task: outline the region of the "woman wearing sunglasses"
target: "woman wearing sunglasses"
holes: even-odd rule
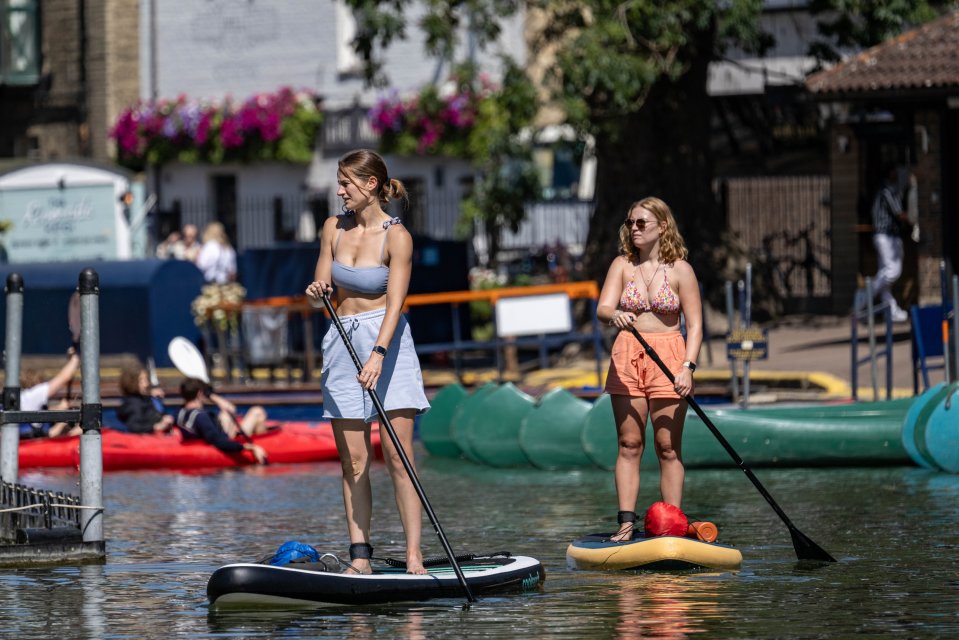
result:
[[[640,459],[646,444],[646,421],[651,420],[654,447],[660,466],[660,491],[664,502],[681,507],[685,471],[682,461],[682,434],[687,405],[683,399],[694,392],[693,376],[702,341],[702,309],[699,285],[693,269],[686,260],[688,253],[671,211],[666,203],[656,197],[648,197],[633,204],[620,230],[620,254],[611,262],[596,309],[598,318],[619,330],[612,348],[606,388],[611,397],[618,438],[618,452],[615,468],[619,530],[611,539],[616,542],[632,540],[640,482]],[[674,374],[675,382],[671,382],[644,350],[631,331],[631,326],[641,334]],[[685,316],[686,338],[680,331],[680,315]]]

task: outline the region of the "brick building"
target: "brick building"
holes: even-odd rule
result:
[[[0,161],[48,160],[81,157],[104,161],[110,160],[108,130],[120,110],[137,99],[139,90],[139,25],[139,0],[19,0],[0,4],[0,114]]]
[[[907,240],[903,276],[897,284],[896,296],[902,305],[940,301],[940,262],[946,258],[954,271],[959,265],[959,244],[954,240],[959,230],[959,37],[959,12],[955,12],[891,39],[832,68],[809,77],[805,85],[816,99],[828,104],[834,116],[830,134],[833,302],[836,309],[849,308],[857,282],[874,273],[876,261],[872,244],[869,205],[881,182],[881,167],[888,162],[896,163],[915,178],[920,239],[917,244]]]

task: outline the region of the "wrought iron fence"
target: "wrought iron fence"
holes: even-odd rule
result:
[[[249,197],[239,199],[226,215],[221,210],[217,216],[216,203],[210,198],[177,198],[159,231],[160,238],[173,229],[192,223],[201,229],[209,222],[217,218],[224,223],[238,250],[271,246],[276,243],[295,240],[308,241],[314,240],[303,230],[304,218],[308,218],[307,226],[319,231],[325,218],[338,210],[326,196],[312,197],[305,194],[278,194],[271,197]],[[575,201],[543,201],[527,205],[527,218],[515,233],[506,229],[501,232],[500,245],[502,251],[520,251],[561,243],[574,253],[580,253],[585,242],[593,202]],[[460,207],[466,188],[448,190],[429,197],[411,197],[411,205],[404,210],[390,210],[402,218],[412,232],[441,240],[472,239],[478,252],[483,253],[485,246],[485,235],[482,224],[472,227],[462,224]]]

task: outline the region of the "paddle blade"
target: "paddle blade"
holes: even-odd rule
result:
[[[72,342],[78,343],[80,339],[81,327],[81,313],[79,292],[75,291],[70,297],[68,305],[68,325]]]
[[[168,354],[172,362],[179,372],[187,377],[199,379],[208,384],[211,382],[203,356],[193,343],[180,335],[171,340],[168,346]]]
[[[160,386],[158,375],[154,359],[151,355],[150,357],[148,357],[146,362],[149,381],[151,387],[156,388]]]
[[[804,561],[829,562],[837,562],[832,556],[804,534],[794,527],[790,527],[789,529],[798,559]]]

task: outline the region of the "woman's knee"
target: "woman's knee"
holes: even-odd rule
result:
[[[405,467],[403,463],[403,456],[393,447],[391,446],[384,450],[384,457],[389,469],[398,473],[405,474]],[[404,447],[405,457],[411,466],[415,466],[414,458],[412,452],[409,447]]]
[[[642,440],[636,438],[624,437],[620,437],[618,444],[619,455],[624,458],[637,460],[641,457],[644,450],[644,444]]]
[[[367,471],[369,467],[369,457],[364,453],[355,454],[350,453],[345,456],[341,456],[340,460],[342,470],[344,477],[349,477],[355,480],[363,476]]]
[[[661,462],[669,463],[681,460],[680,453],[671,443],[665,443],[663,444],[657,443],[656,450],[657,456]]]

